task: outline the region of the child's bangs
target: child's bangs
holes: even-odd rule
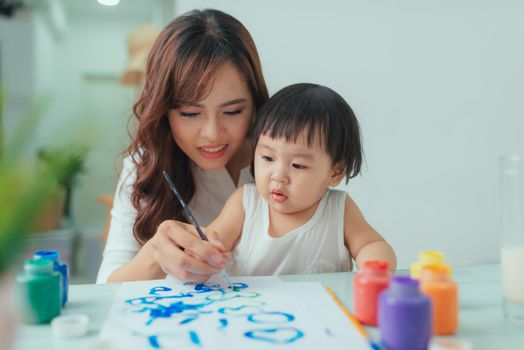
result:
[[[327,136],[324,130],[329,130],[329,126],[325,124],[329,121],[329,118],[320,117],[319,113],[326,113],[323,111],[313,109],[302,101],[298,101],[292,108],[275,108],[268,113],[260,130],[260,134],[267,135],[272,138],[283,138],[288,142],[296,142],[300,136],[305,136],[308,147],[318,144],[321,148],[327,144]]]

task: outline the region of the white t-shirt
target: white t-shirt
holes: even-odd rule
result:
[[[313,216],[303,225],[291,231],[280,237],[273,237],[269,235],[269,212],[268,203],[259,194],[254,184],[246,184],[243,190],[243,206],[245,213],[241,237],[233,250],[232,257],[228,263],[227,270],[231,275],[240,276],[325,273],[334,272],[351,271],[352,267],[351,257],[344,243],[344,216],[346,192],[332,189],[328,189],[322,198]]]
[[[131,202],[132,186],[136,180],[136,170],[131,157],[126,157],[123,162],[123,168],[116,188],[111,215],[111,222],[106,245],[103,256],[103,260],[97,276],[97,283],[106,283],[108,277],[117,268],[128,262],[137,254],[141,247],[134,237],[133,232],[133,226],[135,222],[137,213]],[[200,168],[192,163],[192,170],[195,183],[195,194],[188,205],[192,211],[199,224],[205,228],[220,212],[225,202],[236,188],[234,182],[225,168],[207,171]],[[238,186],[253,182],[249,167],[241,169]],[[177,199],[173,194],[173,201]]]

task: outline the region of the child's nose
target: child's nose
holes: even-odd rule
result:
[[[271,180],[279,183],[283,183],[285,184],[289,182],[289,179],[286,173],[280,168],[278,168],[272,173]]]

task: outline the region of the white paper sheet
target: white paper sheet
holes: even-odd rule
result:
[[[236,277],[232,279],[234,288],[223,288],[211,281],[201,285],[170,280],[145,281],[125,283],[121,286],[109,315],[101,331],[101,337],[111,339],[118,349],[265,349],[333,349],[370,350],[369,345],[332,300],[320,283],[284,282],[275,277]]]

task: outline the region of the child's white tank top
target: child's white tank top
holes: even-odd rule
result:
[[[333,272],[350,271],[352,267],[350,255],[344,243],[344,212],[346,192],[332,189],[327,190],[310,220],[303,225],[291,231],[280,237],[271,237],[268,230],[269,226],[269,209],[268,204],[259,194],[254,184],[245,184],[243,190],[243,206],[245,214],[241,236],[234,249],[227,270],[231,275],[238,276],[326,273]]]

